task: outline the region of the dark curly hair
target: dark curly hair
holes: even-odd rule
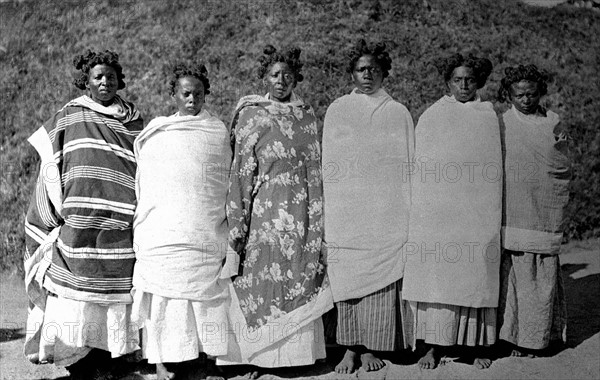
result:
[[[209,88],[210,88],[209,80],[207,76],[208,72],[204,64],[193,64],[187,65],[183,63],[178,63],[173,67],[171,79],[169,83],[170,87],[170,95],[174,95],[176,87],[180,78],[187,77],[194,77],[201,81],[203,85],[204,89],[204,94],[206,95],[210,94]]]
[[[391,70],[391,66],[392,60],[389,55],[385,50],[387,45],[381,41],[373,45],[369,46],[364,39],[359,39],[356,43],[347,53],[348,63],[346,70],[349,73],[353,73],[357,62],[362,56],[369,55],[373,56],[375,60],[382,70],[383,79],[389,75],[389,70]]]
[[[529,81],[537,83],[537,88],[541,97],[547,94],[547,84],[552,81],[552,77],[550,73],[545,70],[539,70],[535,65],[531,64],[526,66],[522,65],[514,67],[507,67],[505,70],[505,75],[501,82],[498,92],[498,98],[500,102],[508,101],[511,96],[511,88],[512,84],[517,83],[523,80]]]
[[[123,80],[125,77],[122,67],[118,61],[119,57],[117,53],[107,50],[103,52],[94,52],[88,49],[88,51],[84,54],[75,56],[73,60],[73,64],[77,70],[81,71],[78,77],[74,79],[73,84],[78,88],[82,90],[86,90],[86,84],[88,83],[90,70],[97,65],[103,64],[111,67],[116,71],[118,82],[118,90],[122,89],[126,86]]]
[[[286,63],[293,72],[295,76],[296,82],[302,82],[304,77],[300,72],[304,64],[300,60],[301,49],[292,46],[282,53],[277,51],[276,48],[271,45],[267,45],[263,51],[263,55],[258,60],[259,64],[258,73],[258,78],[263,79],[271,66],[272,65],[278,62]]]
[[[470,54],[466,58],[460,54],[456,53],[446,58],[442,58],[433,62],[438,71],[444,78],[445,82],[449,82],[452,77],[455,68],[464,66],[472,69],[477,81],[477,88],[479,89],[483,87],[492,71],[493,66],[490,60],[486,58],[480,58]]]

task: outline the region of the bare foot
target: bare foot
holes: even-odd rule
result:
[[[256,370],[251,370],[250,372],[246,373],[243,377],[244,379],[248,379],[253,380],[258,379],[259,375],[259,372]]]
[[[490,367],[492,363],[492,360],[488,358],[475,358],[473,364],[476,368],[481,369],[486,369]]]
[[[342,360],[335,368],[335,372],[341,374],[349,374],[353,373],[356,368],[357,354],[356,352],[349,349],[347,349]]]
[[[362,365],[361,367],[367,372],[372,371],[377,371],[384,367],[385,363],[380,359],[375,356],[370,352],[366,352],[360,355],[360,357]]]
[[[513,348],[510,352],[510,356],[517,358],[522,358],[526,357],[531,358],[535,358],[536,356],[532,353],[520,348]]]
[[[169,370],[164,363],[158,363],[157,362],[156,367],[157,380],[171,380],[175,379],[175,370]]]
[[[435,347],[431,347],[423,357],[422,357],[418,360],[418,364],[421,369],[432,369],[436,368],[439,363],[440,359],[440,357]]]

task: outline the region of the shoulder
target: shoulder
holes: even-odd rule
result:
[[[353,99],[352,94],[347,94],[342,96],[335,99],[328,107],[325,116],[326,118],[331,116],[335,114],[344,113],[345,110],[352,106]]]
[[[559,114],[558,114],[551,110],[546,110],[546,116],[549,120],[557,122],[560,122],[561,119],[560,118]]]
[[[389,104],[389,108],[390,106],[394,112],[399,113],[406,114],[410,115],[410,112],[406,106],[398,101],[393,99],[394,98],[390,98]]]

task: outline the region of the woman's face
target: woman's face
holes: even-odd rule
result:
[[[510,97],[512,103],[517,110],[525,114],[533,114],[537,112],[541,96],[536,82],[525,80],[511,84]]]
[[[289,102],[292,92],[296,85],[296,78],[294,72],[289,66],[289,65],[283,62],[275,62],[270,68],[265,78],[265,83],[268,88],[268,92],[272,100],[283,102]]]
[[[205,90],[202,81],[195,77],[191,76],[186,76],[178,79],[178,82],[173,97],[176,102],[180,116],[193,116],[198,114],[201,110],[205,101]]]
[[[111,105],[117,92],[119,83],[116,71],[113,67],[103,64],[98,64],[90,69],[86,86],[89,92],[90,97],[95,101],[105,106]]]
[[[352,78],[358,92],[366,94],[373,94],[381,88],[383,79],[383,72],[380,66],[372,55],[364,55],[359,58],[356,63],[352,74]]]
[[[473,69],[468,67],[462,66],[455,68],[451,77],[447,84],[452,95],[460,102],[464,103],[475,99],[477,90],[477,81]]]

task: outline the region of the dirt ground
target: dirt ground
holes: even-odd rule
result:
[[[564,246],[561,258],[568,304],[568,340],[567,347],[552,357],[544,358],[504,358],[496,360],[488,370],[478,370],[467,364],[455,362],[450,358],[446,358],[446,363],[433,370],[420,370],[411,354],[407,352],[396,354],[381,371],[367,373],[361,370],[351,375],[339,375],[332,371],[341,352],[335,348],[328,348],[329,360],[312,366],[281,369],[263,374],[260,379],[421,379],[451,378],[456,379],[600,379],[600,239],[582,242],[573,242]],[[22,355],[26,316],[27,301],[22,280],[18,276],[2,273],[0,281],[0,379],[12,380],[31,379],[68,379],[68,371],[53,365],[32,365]],[[156,380],[153,367],[143,363],[129,365],[124,380]],[[238,367],[228,369],[227,374],[233,378],[242,378],[245,369]]]

